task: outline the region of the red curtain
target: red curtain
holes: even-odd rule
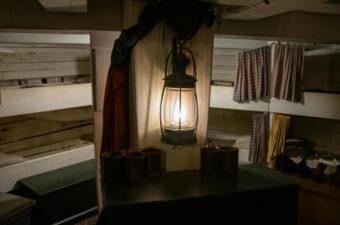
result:
[[[101,153],[107,151],[116,151],[125,149],[129,149],[130,145],[130,124],[129,101],[129,65],[127,62],[123,62],[123,63],[116,65],[111,64],[108,73],[106,84],[104,101],[103,118],[103,131],[101,149]]]

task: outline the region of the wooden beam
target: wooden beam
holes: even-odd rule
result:
[[[83,121],[87,120],[88,121],[93,119],[93,111],[91,106],[84,106],[86,107],[73,108],[58,110],[39,113],[30,114],[26,114],[25,117],[28,118],[33,118],[43,120],[55,121],[64,122],[70,122]]]
[[[31,120],[26,120],[0,126],[0,146],[7,143],[14,142],[46,134],[53,132],[56,132],[73,128],[81,126],[85,126],[91,124],[92,122],[91,120],[76,122],[63,122],[53,121],[34,119],[29,119]]]
[[[236,74],[236,69],[237,71],[236,64],[236,63],[232,65],[215,65],[212,67],[212,71],[213,73],[230,74]]]
[[[67,151],[81,147],[89,145],[92,145],[92,143],[84,140],[78,139],[71,139],[73,140],[68,140],[55,143],[54,144],[46,145],[18,152],[14,154],[17,155],[24,157],[26,159],[32,159],[41,157],[49,155],[63,152]]]
[[[90,49],[70,50],[62,50],[55,48],[50,51],[40,51],[35,48],[34,50],[30,50],[27,52],[22,52],[4,53],[0,53],[0,63],[25,63],[48,62],[57,62],[78,61],[90,60]]]
[[[38,63],[11,64],[0,64],[0,80],[10,80],[31,79],[38,78],[59,77],[68,76],[85,75],[90,74],[90,61],[79,61],[77,62],[60,62]]]
[[[58,1],[52,0],[38,0],[42,5],[45,9],[46,11],[50,12],[69,13],[87,13],[87,0],[56,0]]]
[[[15,141],[10,143],[0,145],[0,152],[7,153],[11,153],[18,152],[25,149],[35,148],[44,145],[52,144],[55,143],[71,139],[79,138],[83,135],[88,134],[92,134],[94,130],[93,125],[85,125],[87,126],[83,126],[70,129],[62,131],[59,131],[50,133],[46,133],[36,137],[32,137],[27,139]]]
[[[235,66],[236,68],[237,60],[237,55],[214,55],[213,58],[213,66],[223,65],[226,66]]]

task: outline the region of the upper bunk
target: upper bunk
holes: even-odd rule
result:
[[[0,117],[3,117],[70,108],[88,106],[92,105],[90,66],[90,57],[91,53],[89,45],[89,35],[62,35],[40,34],[2,33],[0,36],[0,86],[1,96]]]
[[[270,42],[265,41],[236,39],[221,37],[215,37],[214,44],[214,51],[210,105],[213,108],[220,108],[240,110],[269,112],[320,118],[340,120],[340,64],[338,63],[340,58],[340,47],[337,45],[311,45],[306,48],[305,55],[304,75],[303,82],[304,83],[302,101],[301,103],[296,103],[269,97],[260,100],[241,103],[233,101],[234,83],[236,75],[237,61],[237,55],[239,52],[270,45]]]

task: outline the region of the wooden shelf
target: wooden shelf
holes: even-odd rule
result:
[[[77,84],[57,86],[43,87],[28,88],[20,89],[7,89],[1,90],[1,96],[0,117],[4,117],[18,115],[56,110],[68,108],[72,108],[92,105],[92,92],[90,83],[86,83],[82,84]]]
[[[233,101],[233,92],[234,88],[232,87],[211,85],[210,106],[210,107],[217,108],[235,109],[238,110],[259,111],[267,112],[269,109],[269,101],[266,101],[266,99],[262,100],[255,101],[251,101],[244,103],[240,103]]]
[[[312,117],[340,120],[340,94],[339,94],[308,92],[303,92],[303,103],[296,103],[288,101],[272,98],[269,100],[250,101],[245,103],[240,103],[233,101],[233,87],[211,85],[210,107],[217,108],[234,109],[239,110],[271,112],[274,113],[281,113],[285,114]]]
[[[303,103],[297,103],[281,100],[275,98],[271,98],[269,107],[269,111],[271,112],[288,114],[292,115],[296,115],[312,117],[340,120],[340,95],[338,94],[319,93],[311,92],[303,92]]]

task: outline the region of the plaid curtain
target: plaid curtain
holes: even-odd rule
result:
[[[252,134],[250,144],[249,161],[251,161],[255,163],[265,163],[266,161],[268,149],[268,145],[269,123],[269,114],[267,113],[262,113],[260,114],[254,114],[252,120]]]
[[[236,78],[234,89],[233,100],[237,102],[242,102],[250,100],[254,100],[259,99],[263,97],[268,96],[268,46],[245,52],[239,53],[238,58],[238,62]]]
[[[304,56],[304,47],[301,45],[288,45],[276,44],[275,47],[273,65],[273,97],[280,99],[284,99],[289,101],[298,102],[301,100],[301,89],[303,72]]]

